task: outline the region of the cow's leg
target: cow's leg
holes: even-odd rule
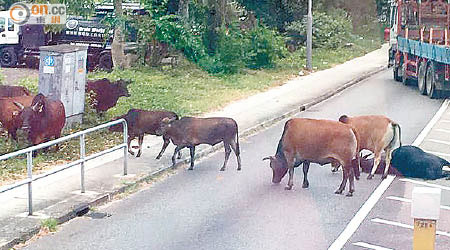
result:
[[[189,147],[190,151],[190,166],[188,170],[193,170],[194,164],[195,150],[195,146],[191,146]]]
[[[384,174],[382,175],[382,179],[385,179],[387,176],[389,171],[391,158],[392,156],[392,148],[386,148],[385,153],[386,154],[385,161],[385,165]]]
[[[131,149],[130,145],[131,141],[136,137],[129,135],[127,141],[128,148],[128,152],[132,155],[134,155],[134,153]]]
[[[181,149],[178,153],[177,159],[181,159],[182,158],[182,154]]]
[[[184,147],[182,146],[176,146],[176,147],[173,154],[172,159],[172,166],[175,166],[176,162],[175,157],[178,152]]]
[[[333,162],[331,163],[332,167],[331,171],[333,172],[337,172],[339,170],[340,164],[337,162]]]
[[[144,134],[142,134],[138,136],[138,141],[139,147],[138,152],[136,156],[136,157],[140,157],[141,155],[142,150],[142,146],[143,142]]]
[[[305,161],[304,163],[303,161],[303,170],[304,178],[302,188],[308,188],[309,186],[309,182],[307,178],[308,173],[309,169],[310,163],[309,161]]]
[[[377,169],[380,162],[381,157],[381,153],[380,151],[376,151],[374,156],[374,164],[372,168],[371,172],[368,176],[367,179],[372,179]]]
[[[167,147],[170,143],[170,140],[167,138],[163,136],[163,142],[164,140],[162,148],[159,153],[157,157],[156,158],[158,161],[161,158]],[[180,154],[179,152],[178,154]]]
[[[228,160],[231,152],[231,148],[229,143],[225,141],[222,143],[224,144],[225,154],[225,158],[223,166],[220,170],[221,171],[225,171]]]
[[[237,160],[238,167],[237,170],[241,170],[241,165],[240,150],[239,143],[235,143],[237,142],[234,140],[232,140],[230,144],[236,156]]]
[[[339,187],[335,192],[335,194],[342,194],[342,193],[345,188],[348,176],[348,168],[347,170],[344,166],[343,169],[343,176],[342,181]]]
[[[349,178],[349,191],[346,196],[349,197],[351,197],[353,195],[354,189],[354,169],[355,168],[351,167],[349,169],[348,180]]]

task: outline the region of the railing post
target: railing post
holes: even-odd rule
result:
[[[128,133],[127,122],[125,121],[122,122],[123,126],[123,139],[125,144],[124,149],[124,156],[123,165],[124,163],[123,175],[126,176],[127,174],[127,160],[128,154],[127,156],[128,150]]]
[[[28,207],[29,211],[28,215],[30,216],[33,214],[32,201],[32,162],[32,151],[28,151],[30,152],[27,152],[27,166],[28,184]]]
[[[81,193],[85,193],[85,155],[85,134],[81,134],[80,137],[80,159],[82,160],[81,165]]]

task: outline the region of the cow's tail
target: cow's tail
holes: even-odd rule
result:
[[[235,153],[236,155],[240,155],[240,151],[239,136],[238,127],[236,123],[236,151]]]
[[[401,139],[401,129],[399,124],[392,122],[391,125],[392,125],[393,133],[393,137],[391,141],[388,146],[388,147],[393,148],[398,141],[400,147],[402,146]]]
[[[357,173],[356,170],[354,174],[357,175],[357,176],[359,180],[360,166],[361,166],[360,159],[360,150],[361,152],[360,143],[360,138],[359,134],[356,129],[352,126],[350,126],[355,136],[357,144],[356,149],[356,153],[355,158],[357,162],[357,166],[354,167],[357,168]]]

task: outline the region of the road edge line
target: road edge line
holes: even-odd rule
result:
[[[356,214],[337,238],[327,250],[340,250],[344,246],[359,227],[362,222],[367,216],[370,211],[371,211],[383,194],[389,187],[395,178],[395,176],[390,175],[385,179],[380,184],[361,207]],[[437,122],[443,114],[449,105],[449,99],[446,99],[442,104],[439,110],[435,114],[431,120],[419,134],[411,145],[418,146],[425,139],[426,135],[430,132],[432,128]]]

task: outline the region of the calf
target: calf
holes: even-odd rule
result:
[[[272,182],[279,183],[289,170],[289,180],[286,189],[288,190],[292,189],[293,183],[294,168],[302,164],[304,176],[302,188],[306,188],[310,185],[307,176],[310,163],[316,163],[323,165],[329,163],[343,165],[343,179],[335,194],[341,194],[345,188],[348,179],[349,181],[349,191],[347,196],[352,196],[354,189],[354,172],[352,166],[352,159],[356,157],[357,160],[359,150],[357,137],[352,127],[335,121],[310,119],[304,118],[294,118],[289,120],[285,124],[283,133],[279,142],[275,156],[266,157],[263,160],[269,159],[273,174]]]
[[[445,166],[449,166],[450,164],[447,160],[426,152],[419,148],[414,146],[403,146],[394,150],[392,154],[392,159],[391,163],[394,168],[403,176],[408,177],[428,179],[432,179],[432,180],[448,176],[448,173],[444,173],[443,168]]]
[[[165,118],[173,119],[178,120],[178,116],[173,112],[165,111],[149,111],[137,109],[130,109],[127,113],[121,116],[116,117],[114,120],[120,119],[122,118],[126,120],[128,128],[128,150],[130,154],[134,155],[134,152],[131,151],[130,144],[134,138],[138,137],[139,149],[136,157],[140,157],[142,149],[142,146],[144,135],[145,134],[157,135],[156,132],[160,127],[161,121]],[[170,142],[170,140],[163,136],[164,143],[162,148],[156,159],[160,159],[166,148]],[[119,132],[123,131],[123,127],[122,123],[109,127],[109,131]]]
[[[111,83],[108,79],[104,78],[103,79],[92,81],[87,82],[86,92],[90,95],[90,105],[95,109],[97,113],[104,112],[113,107],[117,104],[118,99],[122,96],[129,97],[130,95],[128,91],[127,86],[131,81],[120,80]]]
[[[0,85],[0,97],[8,97],[25,96],[29,96],[31,95],[28,89],[22,86],[14,86],[4,85]]]
[[[161,123],[161,128],[157,131],[157,135],[161,135],[170,140],[176,145],[172,159],[172,164],[175,165],[175,155],[182,149],[186,147],[190,148],[190,154],[191,158],[189,171],[193,169],[194,165],[195,146],[202,144],[214,145],[223,142],[225,151],[225,160],[223,166],[220,170],[224,171],[232,149],[236,154],[238,166],[237,170],[241,170],[241,164],[239,143],[238,134],[238,126],[235,120],[228,118],[224,118],[220,117],[216,118],[205,118],[183,117],[180,120],[164,118]]]
[[[33,99],[30,107],[21,107],[21,110],[15,119],[17,123],[21,125],[21,128],[28,132],[28,138],[32,145],[36,145],[49,140],[52,136],[56,139],[60,137],[63,128],[65,124],[65,110],[62,102],[58,100],[50,100],[41,94],[37,94]]]
[[[376,115],[349,117],[343,114],[339,119],[340,122],[350,125],[355,128],[356,132],[358,135],[358,142],[360,150],[364,149],[372,151],[375,156],[374,164],[371,172],[366,179],[372,179],[380,162],[381,154],[384,149],[386,154],[385,161],[387,166],[382,177],[384,179],[388,175],[389,165],[391,158],[392,151],[397,144],[401,145],[401,130],[399,125],[385,116]]]
[[[18,114],[22,107],[30,106],[33,98],[32,96],[17,96],[19,97],[14,97],[0,98],[0,122],[3,128],[7,131],[9,136],[15,140],[17,140],[17,136],[16,132],[20,125],[15,122],[14,116]]]

